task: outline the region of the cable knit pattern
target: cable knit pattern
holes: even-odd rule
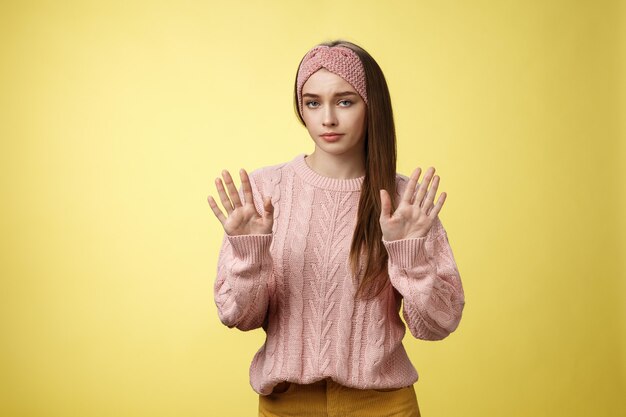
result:
[[[364,389],[383,389],[405,387],[417,381],[418,375],[401,343],[407,326],[414,337],[426,340],[441,340],[459,326],[465,302],[462,284],[444,227],[438,218],[425,238],[383,241],[389,255],[387,273],[383,278],[389,283],[377,298],[370,300],[355,299],[355,294],[362,271],[362,266],[357,278],[353,277],[348,258],[363,177],[343,180],[323,177],[308,167],[303,154],[289,162],[252,171],[250,177],[257,209],[262,210],[262,196],[270,196],[275,209],[273,232],[267,235],[225,236],[220,250],[214,294],[220,320],[227,326],[247,330],[263,327],[267,334],[266,341],[254,356],[250,369],[250,384],[257,393],[267,396],[281,380],[304,384],[330,377],[342,385]],[[407,183],[407,177],[397,174],[397,187],[400,195]],[[401,305],[406,326],[400,318]]]
[[[281,214],[280,203],[281,193],[278,185],[281,179],[281,170],[273,170],[267,178],[262,184],[263,190],[263,195],[270,195],[274,206],[274,222],[273,233],[276,233],[276,225],[279,224],[279,219]],[[278,333],[279,326],[273,325],[266,328],[268,335],[265,354],[266,359],[263,369],[263,375],[272,375],[276,361],[276,352],[277,347],[284,345],[281,341],[282,333]],[[273,292],[270,292],[270,312],[269,319],[275,320],[276,315],[275,311],[279,311],[281,301],[285,299],[284,294],[284,285],[282,281],[283,274],[274,272],[273,275],[274,281],[270,286]],[[274,243],[277,247],[276,250],[281,253],[285,241],[283,232]],[[276,257],[273,264],[274,271],[282,271],[283,261],[282,257]],[[257,205],[257,211],[261,213],[262,208]],[[256,194],[254,202],[258,201]],[[262,205],[262,201],[258,202]]]
[[[294,214],[286,226],[292,230],[290,238],[291,242],[288,258],[290,262],[286,272],[285,282],[288,289],[289,299],[285,300],[289,308],[285,310],[289,312],[287,329],[289,338],[288,346],[283,347],[287,350],[288,371],[292,375],[296,375],[301,379],[304,372],[303,365],[303,346],[305,318],[303,292],[309,288],[305,288],[304,270],[305,254],[309,229],[313,194],[312,188],[306,184],[301,184],[297,194],[290,200],[298,214]]]

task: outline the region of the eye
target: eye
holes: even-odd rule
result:
[[[319,103],[315,101],[307,101],[305,104],[305,106],[310,107],[308,108],[312,108],[317,107],[317,106]]]
[[[347,107],[351,105],[352,103],[352,101],[350,100],[342,100],[338,103],[342,104],[340,103],[347,103],[344,105],[341,106],[343,107]]]

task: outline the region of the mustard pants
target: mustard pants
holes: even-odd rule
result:
[[[259,417],[348,417],[352,416],[367,417],[417,417],[421,416],[413,384],[407,387],[392,390],[356,389],[343,386],[328,378],[311,384],[302,385],[287,382],[277,385],[272,393],[266,396],[259,395]]]

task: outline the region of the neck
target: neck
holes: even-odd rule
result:
[[[351,153],[349,154],[335,155],[323,152],[317,148],[313,153],[305,158],[305,160],[309,167],[322,176],[338,179],[351,179],[361,177],[365,175],[365,161],[364,152]]]

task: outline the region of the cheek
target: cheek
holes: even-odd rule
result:
[[[308,128],[313,125],[313,119],[309,113],[305,111],[302,117],[304,121],[306,127]]]
[[[367,116],[365,112],[364,111],[359,120],[359,123],[363,131],[365,131],[367,127]]]
[[[312,126],[314,126],[313,120],[305,115],[303,115],[303,119],[305,124],[305,128],[306,128],[310,135],[314,136],[315,134],[313,130],[312,131]]]

